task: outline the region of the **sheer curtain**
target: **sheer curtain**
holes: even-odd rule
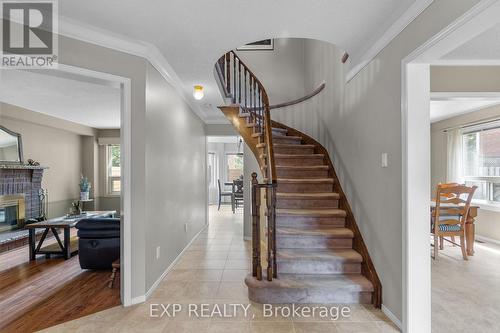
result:
[[[462,138],[463,130],[460,128],[455,128],[447,131],[447,182],[464,183],[463,175],[462,172],[463,168],[462,147],[463,143]]]

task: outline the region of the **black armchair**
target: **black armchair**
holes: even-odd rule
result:
[[[82,269],[112,269],[112,263],[120,257],[120,219],[110,218],[90,218],[79,221],[75,226],[78,230],[79,244],[79,261]]]

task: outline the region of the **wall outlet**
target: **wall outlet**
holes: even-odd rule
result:
[[[185,223],[184,227],[186,234],[188,231],[188,223]]]
[[[381,167],[383,168],[387,168],[388,166],[388,153],[382,153],[381,156]]]
[[[160,257],[161,251],[160,246],[157,246],[156,249],[156,259],[158,260]]]

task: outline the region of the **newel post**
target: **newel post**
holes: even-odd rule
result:
[[[257,173],[253,171],[252,175],[251,188],[251,197],[252,201],[251,205],[252,223],[252,275],[258,279],[256,280],[262,280],[262,273],[260,247],[260,189],[258,185],[257,177]]]

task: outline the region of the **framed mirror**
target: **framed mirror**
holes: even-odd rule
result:
[[[22,164],[23,162],[22,142],[21,135],[10,130],[0,125],[0,164]]]

